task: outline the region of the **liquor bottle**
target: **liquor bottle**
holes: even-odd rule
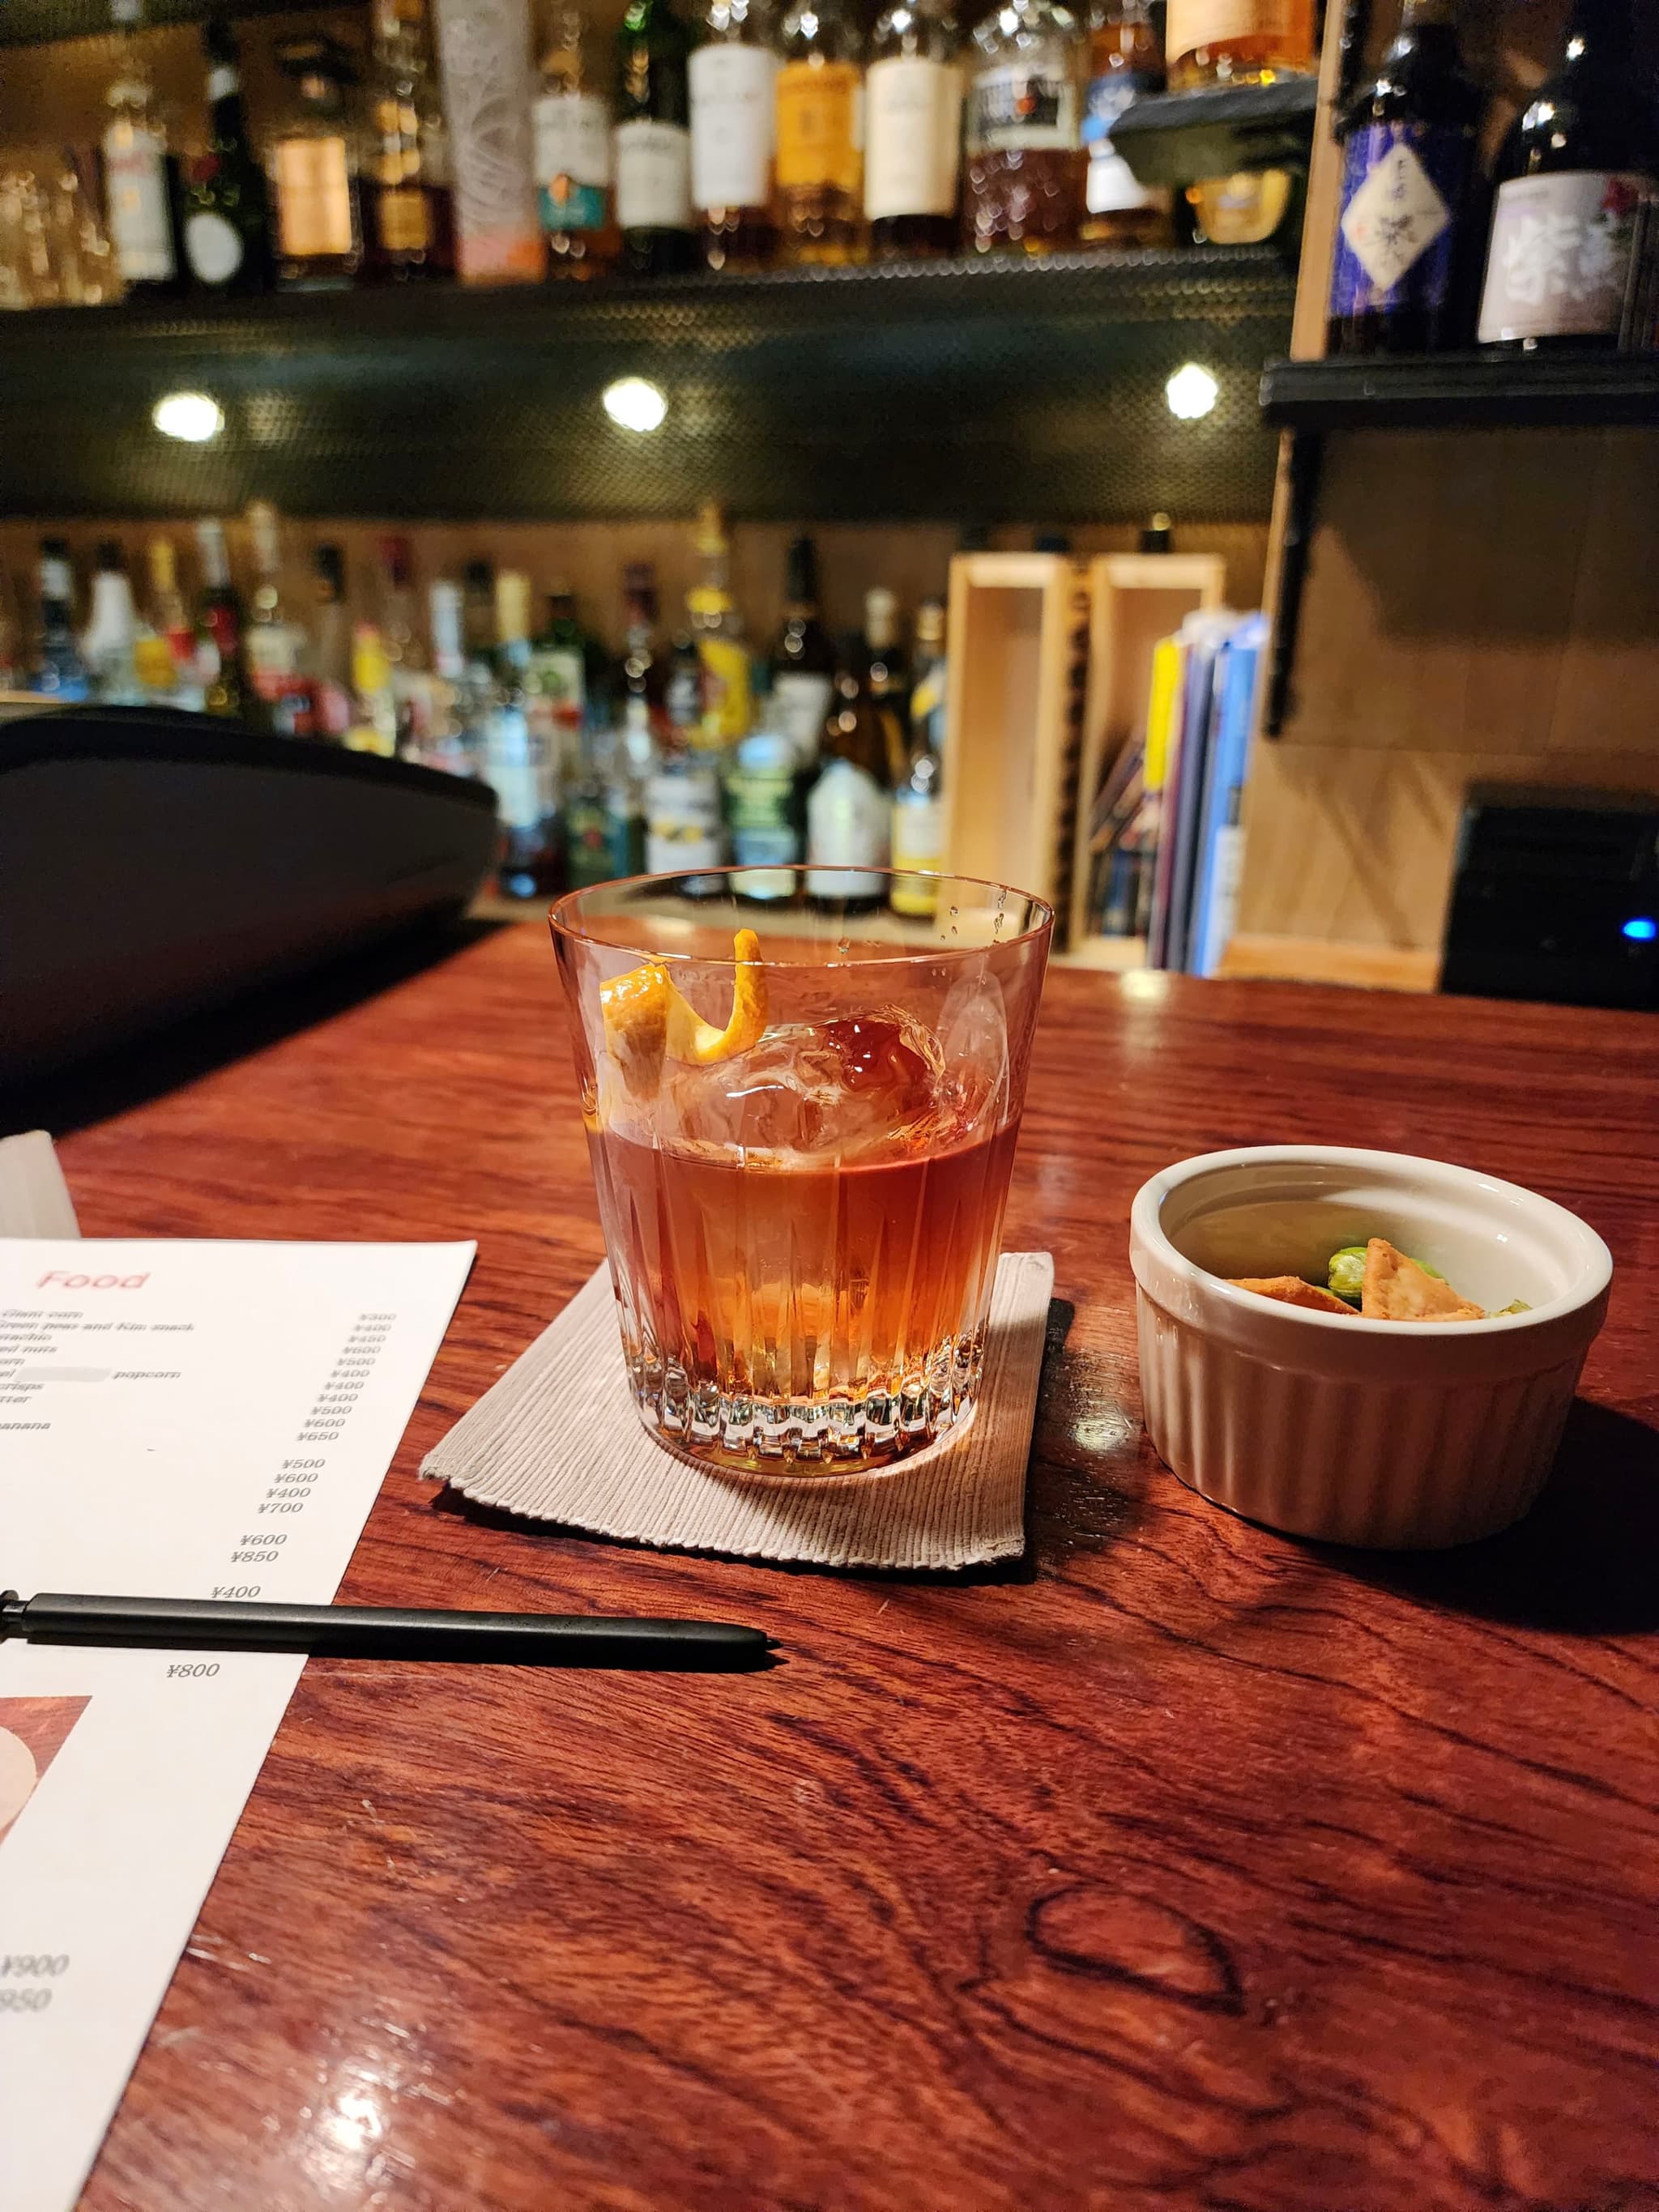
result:
[[[884,750],[885,780],[889,787],[896,789],[907,774],[909,756],[908,727],[909,680],[908,668],[899,631],[896,598],[890,589],[876,586],[866,593],[866,617],[860,669],[864,690],[881,731]]]
[[[800,535],[791,542],[787,558],[785,607],[780,632],[770,659],[774,720],[794,744],[799,769],[810,770],[817,763],[819,742],[832,697],[836,660],[834,647],[818,617],[815,550],[811,537]]]
[[[283,734],[295,735],[310,711],[309,688],[303,672],[307,643],[303,630],[289,618],[283,597],[280,521],[275,507],[266,501],[251,502],[246,515],[253,551],[257,580],[243,647],[252,688],[268,709],[273,726]]]
[[[1079,40],[1076,19],[1056,0],[1009,0],[1009,4],[984,20],[973,34],[974,58],[966,103],[963,226],[966,243],[976,252],[1008,247],[1036,255],[1073,245],[1083,211],[1086,161],[1081,145],[1078,85]]]
[[[346,749],[392,757],[398,750],[398,716],[391,662],[379,624],[360,619],[351,626],[351,718],[343,741]]]
[[[721,866],[726,855],[719,770],[714,758],[686,744],[684,732],[673,731],[645,786],[645,868],[650,874],[678,873]]]
[[[433,678],[417,617],[411,543],[405,535],[391,532],[379,540],[375,623],[389,664],[398,753],[416,758],[425,758],[438,710]]]
[[[478,732],[482,777],[495,792],[500,830],[495,883],[503,897],[526,899],[550,896],[562,889],[561,842],[557,781],[544,742],[529,726],[522,691],[511,684],[496,681],[483,699]]]
[[[800,798],[799,757],[793,738],[776,716],[775,692],[757,698],[756,727],[733,747],[725,774],[725,806],[732,863],[744,872],[732,878],[732,890],[739,896],[766,900],[791,896],[794,888],[793,870],[803,856],[804,825]]]
[[[773,48],[772,0],[702,0],[696,23],[699,41],[689,61],[692,198],[704,264],[712,270],[757,270],[771,263],[778,240],[773,211],[777,58]]]
[[[379,281],[407,282],[452,276],[455,266],[454,216],[447,127],[442,107],[426,0],[375,0],[364,215],[369,273]]]
[[[793,264],[842,265],[857,258],[862,245],[862,37],[848,0],[792,0],[781,21],[777,42],[781,64],[776,80],[776,174],[782,258]]]
[[[583,732],[578,768],[566,790],[562,805],[566,881],[571,889],[587,887],[641,872],[644,866],[643,820],[632,779],[618,767],[618,733],[589,728]]]
[[[167,700],[200,712],[202,702],[196,679],[196,635],[178,585],[175,550],[171,539],[158,536],[149,541],[146,553],[149,578],[147,617],[134,650],[138,672],[148,695],[155,701]]]
[[[453,177],[457,261],[463,283],[538,282],[545,270],[545,251],[536,204],[532,109],[531,33],[528,0],[434,0]]]
[[[1142,185],[1111,143],[1112,129],[1135,100],[1162,90],[1164,83],[1164,51],[1149,0],[1096,0],[1088,23],[1088,76],[1080,134],[1087,160],[1084,218],[1079,231],[1082,243],[1143,246],[1168,243],[1171,235],[1171,202],[1169,189]]]
[[[1314,0],[1169,0],[1165,31],[1170,84],[1178,89],[1211,83],[1260,82],[1315,70]]]
[[[1558,346],[1605,347],[1618,343],[1638,207],[1655,194],[1659,161],[1634,70],[1630,13],[1625,0],[1575,0],[1562,58],[1516,120],[1498,158],[1496,200],[1488,245],[1478,332],[1479,342],[1534,350]]]
[[[228,17],[216,11],[204,27],[210,131],[210,149],[191,164],[182,196],[182,243],[191,276],[198,287],[229,295],[251,295],[268,290],[273,280],[266,179],[246,132],[236,38]]]
[[[878,16],[872,33],[866,87],[864,204],[872,254],[878,258],[941,255],[954,251],[958,231],[963,90],[958,28],[944,0],[896,0]]]
[[[88,625],[81,641],[81,654],[94,698],[109,704],[141,704],[146,696],[136,670],[136,649],[138,625],[136,607],[119,543],[107,539],[99,543]]]
[[[311,653],[310,714],[300,732],[328,743],[342,743],[351,723],[351,621],[346,600],[344,560],[340,546],[325,542],[314,547],[312,557],[313,611]]]
[[[533,109],[536,183],[539,216],[546,245],[548,276],[584,278],[602,273],[614,263],[621,247],[612,208],[612,120],[609,101],[598,87],[587,23],[574,0],[553,0],[546,21],[540,61],[540,87]]]
[[[425,765],[469,777],[476,776],[478,766],[477,736],[466,710],[465,683],[466,664],[463,643],[463,599],[461,586],[451,579],[440,577],[429,586],[428,601],[432,663],[430,718],[423,730],[417,724],[410,739],[410,756]]]
[[[658,747],[666,733],[665,671],[655,642],[659,605],[654,571],[648,563],[630,563],[623,575],[625,616],[624,646],[620,671],[623,720],[622,739],[623,763],[629,773],[641,779],[647,773]]]
[[[464,565],[462,587],[462,647],[466,666],[492,669],[496,649],[494,568],[488,560],[472,559]]]
[[[923,878],[939,873],[943,866],[943,813],[940,761],[925,733],[914,744],[905,775],[894,793],[890,828],[891,865],[895,871],[907,872],[891,888],[890,902],[896,912],[916,917],[932,916],[937,909],[937,884]]]
[[[42,538],[39,567],[40,637],[28,689],[64,702],[85,701],[90,694],[88,673],[75,638],[73,628],[73,576],[68,542],[58,536]]]
[[[277,63],[295,85],[292,110],[270,142],[267,169],[275,215],[277,280],[285,289],[337,289],[355,283],[363,264],[363,245],[359,197],[357,137],[348,108],[347,88],[352,76],[349,57],[333,40],[322,36],[289,40],[276,47]]]
[[[806,802],[807,896],[828,901],[873,899],[882,893],[883,878],[871,873],[842,874],[841,870],[865,871],[886,867],[890,848],[890,804],[887,733],[860,677],[855,649],[835,677],[835,700],[820,742],[823,763]]]
[[[0,695],[22,689],[26,672],[26,655],[22,629],[11,578],[3,561],[0,561]]]
[[[526,572],[502,568],[494,573],[495,671],[500,683],[523,690],[531,661],[531,581]]]
[[[945,607],[940,600],[929,599],[918,607],[915,628],[915,649],[909,705],[909,733],[912,750],[922,743],[943,759],[947,666]]]
[[[599,649],[580,621],[574,594],[567,580],[556,579],[548,592],[546,620],[527,650],[523,682],[532,725],[548,740],[552,756],[561,765],[574,763],[581,733],[593,718],[590,711],[598,686]]]
[[[241,602],[231,580],[223,527],[216,520],[206,519],[198,524],[196,532],[203,583],[198,621],[204,638],[201,649],[204,710],[209,714],[240,720],[250,719],[253,693],[246,666]]]
[[[664,683],[665,744],[688,746],[700,732],[702,715],[703,673],[702,661],[695,639],[688,630],[673,635]]]
[[[1427,352],[1456,343],[1457,269],[1461,247],[1466,240],[1480,95],[1462,70],[1454,22],[1454,0],[1406,0],[1401,23],[1375,79],[1352,103],[1343,120],[1344,175],[1332,278],[1328,349],[1334,353]]]
[[[483,778],[495,792],[500,833],[496,871],[497,889],[506,897],[526,898],[550,894],[561,886],[557,777],[545,737],[531,725],[522,680],[528,660],[529,579],[516,570],[493,572],[488,562],[474,561],[466,564],[463,607],[465,669],[462,682],[462,712]]]
[[[613,140],[617,220],[622,232],[623,264],[631,275],[651,276],[684,273],[696,264],[690,194],[687,27],[668,0],[629,0],[618,32],[619,82]]]
[[[179,184],[176,157],[171,153],[155,88],[139,51],[137,34],[144,23],[143,0],[111,0],[111,20],[123,33],[120,64],[105,99],[110,115],[101,142],[107,228],[122,279],[130,289],[162,297],[177,291],[181,278],[178,229]]]
[[[730,590],[730,552],[722,512],[717,503],[709,502],[701,509],[695,541],[703,571],[702,581],[687,595],[687,608],[702,668],[702,708],[699,743],[705,749],[718,750],[747,732],[751,717],[750,665],[742,623]]]
[[[1304,181],[1293,172],[1279,169],[1237,172],[1198,180],[1185,188],[1175,209],[1176,235],[1185,242],[1232,246],[1281,241],[1287,253],[1292,253],[1300,232],[1304,198]]]

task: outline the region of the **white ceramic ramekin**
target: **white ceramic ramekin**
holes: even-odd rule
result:
[[[1604,1319],[1613,1263],[1602,1239],[1563,1207],[1516,1185],[1434,1160],[1358,1149],[1286,1146],[1213,1152],[1172,1165],[1145,1183],[1132,1205],[1131,1237],[1146,1422],[1156,1449],[1182,1480],[1208,1498],[1253,1520],[1303,1536],[1373,1548],[1443,1547],[1493,1534],[1528,1511],[1550,1468],[1587,1352]],[[1522,1297],[1530,1313],[1466,1323],[1373,1322],[1289,1306],[1232,1287],[1226,1276],[1297,1273],[1320,1283],[1330,1252],[1376,1234],[1435,1267],[1464,1295],[1491,1310]]]

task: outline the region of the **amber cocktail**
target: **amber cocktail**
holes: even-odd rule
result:
[[[639,879],[569,895],[553,909],[553,933],[574,1020],[586,1123],[631,1384],[645,1420],[678,1448],[720,1465],[818,1475],[882,1464],[923,1445],[971,1411],[981,1379],[986,1318],[1050,928],[1049,909],[1024,894],[975,882],[845,872],[846,898],[823,896],[837,872],[814,868],[809,899],[803,873],[782,869]]]

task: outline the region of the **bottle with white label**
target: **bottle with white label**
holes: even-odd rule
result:
[[[957,232],[963,89],[957,26],[941,0],[896,0],[880,15],[872,31],[866,84],[864,201],[873,258],[939,256],[954,251]]]
[[[143,704],[147,696],[137,672],[136,653],[138,624],[134,598],[118,542],[106,539],[99,544],[88,623],[81,641],[81,654],[89,676],[93,695],[106,704]]]
[[[1344,179],[1334,256],[1328,349],[1333,353],[1423,353],[1463,343],[1457,278],[1464,258],[1481,96],[1462,67],[1451,0],[1406,0],[1401,23],[1375,79],[1355,98],[1342,123]]]
[[[621,249],[612,205],[612,118],[609,102],[598,87],[586,26],[580,7],[556,0],[549,15],[540,63],[541,85],[533,110],[536,185],[538,214],[548,251],[548,275],[586,278],[609,269]]]
[[[702,0],[696,26],[699,41],[689,61],[691,191],[703,262],[710,270],[755,270],[770,264],[778,238],[773,211],[777,58],[772,49],[774,26],[770,0]]]
[[[670,744],[647,782],[644,797],[646,870],[648,874],[672,873],[720,866],[726,858],[720,776],[714,756],[697,755],[682,745]]]
[[[42,538],[39,568],[40,627],[38,649],[27,688],[65,702],[82,702],[90,695],[88,675],[73,633],[73,574],[68,543],[60,537]]]
[[[781,624],[770,656],[771,696],[774,723],[793,744],[799,772],[816,769],[824,724],[831,704],[836,663],[834,645],[819,618],[815,548],[810,536],[802,535],[791,541],[787,558],[785,607]]]
[[[128,289],[164,296],[178,289],[181,275],[178,234],[178,173],[152,82],[139,52],[137,34],[143,26],[143,0],[111,0],[111,21],[125,33],[120,64],[106,97],[109,117],[101,142],[107,228],[120,274]]]
[[[1659,155],[1640,94],[1627,0],[1575,0],[1561,59],[1516,121],[1496,163],[1497,191],[1477,331],[1480,343],[1521,349],[1612,347],[1620,342],[1639,207],[1659,195]]]
[[[1164,53],[1151,0],[1094,0],[1088,19],[1088,60],[1081,131],[1087,162],[1085,216],[1079,232],[1082,244],[1141,246],[1169,244],[1172,236],[1170,189],[1141,184],[1112,143],[1111,131],[1137,100],[1164,90]]]
[[[197,287],[234,295],[268,290],[272,276],[267,193],[264,170],[249,139],[240,86],[240,61],[234,28],[222,15],[210,16],[203,33],[210,138],[209,151],[191,164],[182,198],[182,236],[185,260]]]
[[[1081,147],[1079,86],[1082,51],[1077,19],[1056,0],[1009,0],[1009,4],[985,19],[975,32],[964,125],[963,222],[965,243],[975,252],[1012,249],[1036,255],[1073,246],[1084,207],[1086,160]]]
[[[866,871],[886,868],[890,845],[890,810],[885,735],[854,670],[847,666],[836,678],[836,708],[826,725],[823,741],[824,764],[807,799],[807,895],[825,901],[874,899],[882,896],[884,878]]]
[[[687,62],[690,46],[689,30],[669,0],[629,0],[618,32],[618,88],[613,142],[616,219],[622,233],[623,263],[629,273],[643,277],[686,273],[695,265]]]

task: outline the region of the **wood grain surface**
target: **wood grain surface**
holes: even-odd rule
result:
[[[478,1238],[478,1262],[341,1594],[356,1602],[714,1613],[765,1626],[787,1658],[764,1675],[706,1678],[321,1662],[308,1666],[88,2185],[86,2212],[510,2212],[839,2208],[1266,2212],[1623,2212],[1659,2205],[1658,1382],[1650,1322],[1659,1288],[1659,1024],[1637,1017],[1071,971],[1050,978],[1008,1229],[1010,1244],[1054,1250],[1060,1298],[1030,1486],[1028,1559],[977,1580],[793,1572],[583,1541],[447,1508],[414,1479],[418,1457],[586,1278],[601,1253],[549,946],[536,928],[507,929],[288,1036],[251,1028],[246,1054],[148,1102],[88,1121],[63,1148],[85,1234]],[[1423,1151],[1527,1182],[1584,1214],[1615,1253],[1613,1302],[1556,1476],[1528,1523],[1470,1552],[1413,1560],[1320,1551],[1232,1519],[1189,1494],[1152,1457],[1139,1428],[1126,1220],[1132,1191],[1159,1164],[1214,1146],[1304,1137]]]

